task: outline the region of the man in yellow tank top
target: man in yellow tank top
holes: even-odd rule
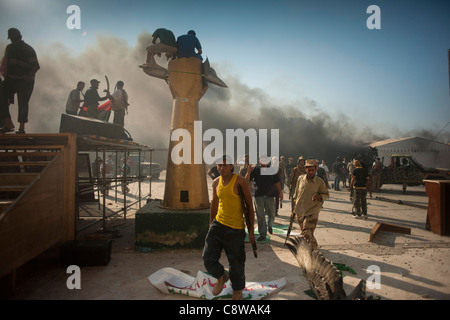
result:
[[[203,254],[204,265],[206,269],[217,281],[213,289],[212,294],[217,295],[221,293],[226,282],[230,279],[233,290],[232,299],[237,300],[242,299],[242,291],[245,287],[245,261],[246,257],[245,253],[244,240],[246,235],[245,230],[244,215],[239,194],[238,184],[240,186],[249,211],[249,239],[251,243],[255,243],[254,228],[254,211],[250,192],[246,180],[242,177],[233,173],[233,160],[228,156],[223,156],[216,162],[220,176],[213,181],[213,195],[210,210],[210,227],[205,240],[205,244]],[[226,273],[224,267],[219,261],[221,255],[222,249],[225,251],[229,264],[229,273]]]

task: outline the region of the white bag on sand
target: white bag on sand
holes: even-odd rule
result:
[[[230,281],[226,282],[222,293],[215,297],[212,292],[216,279],[208,274],[199,270],[195,278],[173,268],[162,268],[148,277],[149,282],[165,294],[179,294],[208,300],[217,299],[231,299],[233,290],[232,290]],[[286,284],[285,277],[277,280],[268,282],[247,282],[243,294],[243,300],[260,300],[282,289]]]

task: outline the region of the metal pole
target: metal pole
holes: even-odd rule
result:
[[[141,207],[141,151],[140,148],[138,152],[139,158],[138,165],[139,165],[138,169],[138,173],[139,177],[138,180],[139,196],[138,195],[139,201],[139,210]]]
[[[103,161],[102,180],[103,198],[103,232],[105,232],[106,228],[106,185],[106,181],[105,177],[106,173],[105,172],[106,156],[105,147],[103,147]]]

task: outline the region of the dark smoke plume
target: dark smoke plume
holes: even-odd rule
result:
[[[105,75],[110,79],[111,93],[117,80],[123,80],[129,96],[129,113],[125,118],[125,127],[131,134],[135,142],[160,148],[168,148],[172,105],[172,98],[167,84],[162,80],[147,76],[138,66],[145,62],[146,52],[145,48],[151,43],[151,33],[144,32],[139,35],[136,47],[130,47],[125,40],[112,36],[98,36],[97,41],[78,55],[73,55],[68,48],[58,42],[44,48],[30,43],[36,49],[41,67],[37,74],[34,92],[31,99],[28,132],[54,133],[59,132],[60,118],[65,109],[66,98],[79,80],[86,82],[86,90],[89,86],[90,79],[95,78],[101,81],[99,92],[102,97],[106,88]],[[214,57],[210,57],[213,66],[230,88],[222,88],[211,85],[200,102],[200,118],[203,122],[203,130],[210,128],[220,129],[224,135],[225,129],[280,129],[280,155],[296,159],[300,156],[324,159],[331,165],[337,155],[351,156],[366,143],[393,137],[374,135],[369,128],[357,128],[345,114],[331,115],[319,109],[314,100],[306,98],[296,104],[279,104],[263,91],[256,88],[251,88],[241,82],[237,74],[226,74],[219,65],[214,65]],[[17,116],[17,105],[11,105],[11,111],[14,121]],[[7,43],[0,41],[0,48],[4,48]]]

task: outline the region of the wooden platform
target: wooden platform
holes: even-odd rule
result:
[[[0,135],[0,278],[9,274],[22,265],[56,244],[74,239],[75,233],[75,198],[76,156],[77,152],[76,135],[72,134],[33,134],[19,135]]]

